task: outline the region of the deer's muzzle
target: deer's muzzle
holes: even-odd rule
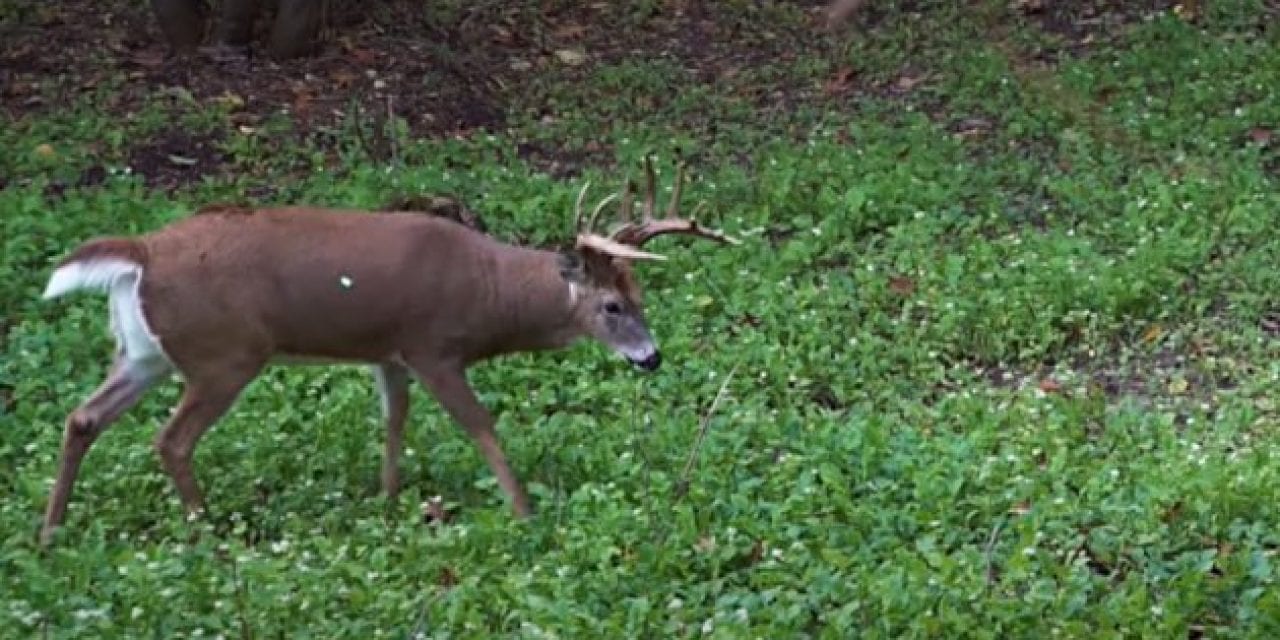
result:
[[[648,356],[639,360],[632,360],[632,363],[640,369],[651,372],[659,368],[662,360],[660,352],[655,350]]]

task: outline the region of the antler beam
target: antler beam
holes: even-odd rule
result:
[[[645,160],[646,186],[642,216],[638,222],[630,217],[630,206],[624,207],[626,216],[624,225],[612,233],[612,239],[619,243],[638,247],[650,240],[661,235],[672,234],[690,235],[714,241],[723,244],[739,244],[738,240],[727,235],[720,231],[702,226],[693,218],[679,218],[678,213],[686,166],[683,161],[678,163],[675,180],[672,189],[672,195],[663,218],[654,218],[656,203],[656,179],[651,156],[646,155]],[[624,202],[629,200],[629,187],[624,193]]]
[[[665,259],[660,255],[643,251],[639,248],[654,237],[670,234],[691,235],[724,244],[738,245],[739,241],[718,230],[701,226],[694,217],[682,218],[678,216],[686,167],[684,161],[678,162],[670,200],[662,218],[655,218],[656,200],[656,177],[651,154],[644,157],[645,188],[640,219],[636,219],[634,209],[634,186],[630,179],[626,180],[620,193],[611,194],[599,202],[584,223],[584,205],[590,182],[584,184],[577,198],[575,206],[575,226],[578,247],[588,248],[623,259]],[[597,220],[605,207],[620,198],[619,216],[623,224],[608,237],[601,236],[594,231]]]

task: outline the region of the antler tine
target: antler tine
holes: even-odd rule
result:
[[[672,195],[664,217],[660,219],[652,217],[655,196],[654,177],[650,156],[645,157],[645,166],[649,188],[646,194],[646,214],[640,221],[629,221],[613,234],[613,239],[618,242],[637,247],[660,235],[675,234],[691,235],[724,244],[736,245],[740,242],[718,230],[705,227],[699,224],[695,217],[705,203],[700,204],[689,218],[677,218],[687,164],[682,160],[677,163],[676,177],[672,189]]]
[[[618,194],[614,193],[607,196],[599,202],[593,210],[587,224],[585,231],[589,233],[593,232],[598,218],[600,214],[606,206],[614,200],[618,198]]]
[[[588,190],[590,185],[590,181],[586,181],[580,191],[575,204],[575,214],[574,233],[582,233],[582,226],[583,212],[582,207]]]
[[[634,184],[628,175],[625,181],[622,193],[622,199],[620,205],[619,218],[625,224],[631,223],[634,219],[633,205],[634,193],[633,195]]]
[[[646,186],[644,210],[642,215],[645,220],[652,218],[655,211],[656,199],[656,177],[652,162],[652,154],[646,154],[644,158],[644,162],[646,177]]]
[[[672,189],[672,194],[664,217],[673,218],[677,215],[679,208],[679,204],[685,175],[686,163],[682,160],[677,163],[675,179]]]

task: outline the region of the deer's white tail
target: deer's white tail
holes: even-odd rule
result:
[[[85,289],[100,291],[108,290],[119,281],[140,278],[142,271],[142,266],[127,260],[116,258],[99,258],[67,263],[55,270],[47,284],[42,297],[46,299],[55,298],[74,291]]]
[[[44,299],[54,298],[70,292],[85,289],[101,291],[110,290],[119,282],[126,279],[139,280],[147,261],[146,251],[139,242],[128,238],[102,238],[84,243],[59,264],[52,275],[43,294]]]
[[[130,239],[108,238],[89,242],[78,248],[57,267],[50,278],[42,297],[47,300],[78,290],[106,291],[109,296],[111,329],[126,359],[137,362],[158,363],[167,360],[157,338],[152,332],[145,317],[140,292],[140,286],[147,260],[146,254],[141,244]]]

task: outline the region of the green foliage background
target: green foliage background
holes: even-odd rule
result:
[[[1000,44],[988,38],[981,11],[936,7],[918,16],[890,10],[878,28],[743,70],[756,83],[785,79],[817,90],[845,64],[859,83],[898,77],[907,61],[929,60],[926,78],[906,94],[865,92],[843,110],[800,105],[763,114],[725,85],[705,84],[668,60],[601,63],[583,81],[546,70],[513,102],[511,130],[462,140],[410,140],[392,167],[364,158],[354,137],[341,137],[342,171],[326,170],[320,149],[270,143],[278,121],[252,133],[236,132],[223,108],[164,97],[134,119],[115,119],[95,106],[113,87],[0,127],[0,307],[5,335],[0,363],[0,633],[8,637],[855,637],[1275,637],[1280,634],[1280,466],[1276,395],[1279,344],[1267,321],[1279,289],[1280,131],[1278,33],[1260,2],[1222,0],[1195,26],[1165,12],[1130,25],[1086,55],[1033,69],[1011,57],[1008,46],[1035,48],[1046,35],[1015,19]],[[415,389],[402,500],[390,505],[375,491],[383,438],[369,375],[357,369],[276,369],[261,378],[202,443],[195,460],[213,512],[212,523],[187,524],[150,444],[180,389],[165,384],[100,440],[83,468],[66,530],[45,553],[33,541],[57,461],[61,420],[102,378],[110,349],[103,299],[86,296],[48,304],[37,299],[54,260],[88,236],[151,230],[210,200],[237,197],[259,176],[279,183],[281,201],[376,208],[393,192],[454,192],[500,237],[544,244],[561,240],[580,181],[614,185],[649,149],[668,156],[677,143],[695,162],[687,202],[708,201],[712,219],[747,242],[738,251],[662,240],[671,261],[642,267],[652,324],[670,364],[654,376],[637,375],[596,345],[480,366],[472,380],[499,420],[505,449],[540,506],[536,520],[514,522],[479,454],[428,397]],[[177,122],[193,129],[228,129],[223,148],[244,171],[166,194],[110,161],[133,139]],[[603,139],[615,157],[571,180],[553,179],[515,154],[516,141],[532,139],[572,151]],[[724,3],[725,20],[802,22],[789,3]],[[101,185],[51,193],[48,186],[106,158],[110,175]],[[424,524],[420,504],[438,494],[460,515],[446,524]],[[703,417],[709,430],[682,499],[674,496]],[[707,409],[731,369],[736,372],[714,414]],[[537,105],[557,104],[555,122],[538,121]]]

